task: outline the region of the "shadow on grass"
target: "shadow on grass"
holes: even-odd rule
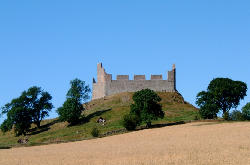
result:
[[[80,125],[87,123],[93,118],[97,116],[100,116],[105,113],[112,110],[112,108],[109,109],[97,111],[86,116],[87,117],[83,116],[81,117],[78,123],[74,124],[72,124],[68,125],[68,127]]]
[[[186,122],[184,121],[177,121],[179,122],[170,123],[156,124],[151,125],[150,127],[144,126],[142,126],[135,130],[137,131],[138,130],[151,129],[156,128],[160,128],[168,126],[172,126],[177,125],[186,124]]]
[[[201,123],[193,125],[191,126],[202,126],[209,125],[222,124],[222,122],[211,122],[207,123]]]
[[[100,137],[104,137],[113,135],[118,134],[124,133],[127,132],[140,131],[146,129],[160,128],[162,127],[171,126],[184,124],[188,123],[184,121],[180,121],[178,122],[171,123],[157,124],[151,125],[151,127],[147,128],[149,127],[143,126],[137,127],[137,129],[132,131],[129,131],[124,128],[122,129],[109,131],[101,135]]]
[[[7,146],[0,146],[0,150],[3,149],[11,149],[11,147]]]
[[[184,121],[178,121],[180,122],[169,123],[159,124],[155,124],[150,127],[151,128],[159,128],[167,126],[171,126],[185,124],[187,123]]]
[[[39,128],[35,127],[37,128],[30,129],[30,133],[27,135],[35,135],[49,130],[51,126],[59,122],[59,119],[58,119],[56,120],[55,120],[47,124],[43,125]]]

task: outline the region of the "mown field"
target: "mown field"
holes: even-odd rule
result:
[[[119,135],[76,142],[28,147],[14,148],[7,150],[0,150],[0,165],[34,165],[70,165],[74,164],[95,165],[163,165],[169,164],[178,165],[236,165],[247,165],[250,161],[250,122],[194,122],[186,124],[153,129],[147,129]]]
[[[101,135],[105,135],[108,132],[117,131],[118,129],[118,134],[126,132],[121,122],[124,114],[129,113],[130,107],[131,102],[132,104],[132,93],[124,93],[113,96],[107,97],[93,101],[87,104],[83,115],[85,116],[80,124],[75,126],[68,126],[68,123],[64,122],[61,122],[56,119],[42,121],[42,128],[38,130],[34,128],[28,135],[29,141],[27,145],[29,146],[36,145],[55,143],[81,140],[93,138],[91,134],[92,128],[97,127],[100,131]],[[190,104],[185,102],[181,95],[177,93],[158,93],[162,99],[161,103],[163,107],[165,114],[164,118],[153,122],[153,124],[163,124],[182,121],[194,120],[197,115],[197,109]],[[17,142],[20,137],[15,137],[12,131],[5,134],[0,132],[0,148],[6,148],[20,146]],[[101,116],[107,120],[106,125],[102,126],[95,121]]]

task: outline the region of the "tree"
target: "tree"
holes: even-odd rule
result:
[[[7,114],[7,118],[1,125],[1,130],[4,132],[10,131],[13,127],[14,125],[14,131],[17,136],[22,135],[26,135],[26,134],[31,126],[32,121],[32,117],[30,112],[28,108],[27,107],[27,103],[25,98],[23,95],[18,98],[12,100],[11,103],[6,104],[2,109],[2,113],[6,113]]]
[[[62,107],[58,108],[57,112],[59,115],[59,119],[62,121],[66,121],[73,125],[74,124],[78,123],[82,112],[84,109],[82,103],[88,99],[89,99],[89,95],[90,89],[88,85],[85,85],[85,82],[78,79],[75,79],[70,82],[71,86],[71,87],[67,93],[66,97],[66,101],[64,103]]]
[[[211,81],[208,87],[206,92],[204,91],[203,91],[199,93],[198,92],[196,104],[202,108],[206,105],[208,108],[208,110],[216,112],[216,108],[218,108],[218,111],[222,110],[224,116],[226,117],[230,109],[235,108],[239,105],[241,99],[243,99],[246,95],[247,90],[247,86],[246,83],[239,81],[234,81],[230,79],[226,78],[216,78]]]
[[[43,119],[49,115],[49,113],[53,107],[52,103],[50,102],[52,98],[52,96],[47,92],[45,92],[39,87],[34,86],[34,87],[29,88],[27,92],[25,92],[29,105],[30,106],[28,106],[31,111],[32,118],[33,122],[37,125],[38,128],[40,128],[40,124]]]
[[[242,113],[244,117],[246,120],[250,120],[250,102],[246,104],[242,109]]]
[[[62,121],[66,121],[71,124],[73,125],[77,123],[78,122],[82,112],[84,109],[81,103],[79,103],[76,99],[68,98],[64,103],[62,107],[58,108],[59,119]]]
[[[5,119],[7,120],[3,120],[5,121],[1,124],[0,128],[3,133],[7,132],[12,129],[13,124],[12,124],[11,120]]]
[[[151,122],[152,120],[156,120],[159,118],[163,118],[164,116],[164,112],[162,111],[162,107],[159,103],[161,100],[161,98],[153,91],[149,89],[144,89],[140,91],[134,93],[133,98],[134,104],[131,105],[131,110],[130,114],[133,115],[137,116],[140,121],[140,122],[144,122],[148,125],[146,126],[149,127],[151,126]]]
[[[89,85],[85,85],[85,81],[80,81],[82,80],[75,78],[77,79],[75,79],[70,82],[71,86],[71,87],[67,93],[66,97],[69,98],[76,99],[81,103],[82,103],[87,100],[89,99],[89,94],[90,90]]]
[[[219,112],[219,109],[217,105],[215,104],[214,103],[213,99],[214,99],[212,95],[210,93],[203,91],[199,93],[198,92],[196,104],[199,106],[200,106],[200,108],[199,112],[202,118],[207,119],[213,119],[217,117],[217,113]]]
[[[15,131],[17,135],[26,134],[26,133],[29,129],[32,123],[35,123],[39,128],[41,120],[48,116],[49,111],[51,110],[53,106],[51,102],[49,101],[53,98],[51,96],[48,92],[44,92],[40,87],[35,86],[30,88],[26,91],[22,92],[21,96],[17,98],[12,100],[11,102],[6,104],[2,109],[2,114],[7,114],[7,119],[3,122],[1,126],[1,130],[4,132],[11,130],[13,126]]]

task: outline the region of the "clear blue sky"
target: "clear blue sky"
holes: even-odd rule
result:
[[[146,74],[148,79],[151,74],[164,74],[166,79],[167,72],[175,62],[177,69],[177,88],[187,101],[194,104],[196,95],[199,91],[204,90],[212,79],[218,77],[228,77],[234,80],[240,80],[246,82],[250,89],[250,0],[161,0],[126,0],[122,1],[114,0],[93,0],[89,1],[81,0],[15,0],[1,0],[0,6],[0,107],[20,95],[22,91],[34,85],[40,86],[53,95],[53,103],[55,107],[50,117],[56,117],[55,109],[64,103],[66,93],[69,88],[69,82],[76,77],[86,81],[92,87],[92,78],[96,76],[96,64],[102,61],[108,73],[112,73],[114,77],[118,74]],[[241,108],[246,102],[250,102],[250,96],[247,96],[238,108]]]

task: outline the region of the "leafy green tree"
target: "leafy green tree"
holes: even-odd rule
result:
[[[73,125],[78,123],[81,116],[81,114],[84,109],[82,103],[88,99],[89,99],[89,95],[90,89],[88,85],[85,85],[85,82],[78,79],[75,79],[70,82],[71,86],[71,87],[67,93],[66,97],[66,101],[64,103],[62,107],[58,108],[57,112],[59,115],[59,119],[62,121],[66,121]]]
[[[212,95],[210,93],[203,91],[199,93],[198,92],[196,104],[199,106],[200,106],[200,108],[199,112],[202,118],[207,119],[213,119],[217,117],[217,113],[219,112],[219,107],[215,104],[214,103],[213,99],[214,99]]]
[[[229,115],[225,115],[229,112],[230,109],[235,108],[239,105],[240,101],[241,100],[246,96],[247,88],[247,87],[246,83],[239,81],[234,81],[230,79],[226,78],[216,78],[211,81],[208,87],[206,92],[204,91],[203,91],[199,93],[198,92],[196,104],[202,108],[204,108],[204,106],[209,107],[206,109],[212,111],[216,112],[216,107],[223,112],[223,116],[227,116]]]
[[[250,120],[250,102],[246,104],[242,109],[242,113],[244,117],[246,120]]]
[[[75,78],[77,79],[75,79],[70,82],[71,86],[71,87],[67,93],[66,97],[69,98],[76,99],[81,103],[82,103],[87,100],[89,99],[89,94],[90,90],[89,85],[86,85],[84,80],[83,82],[82,80]]]
[[[164,117],[164,113],[162,110],[162,106],[158,103],[162,100],[161,99],[153,90],[148,89],[144,89],[140,91],[134,93],[133,98],[134,104],[131,105],[131,111],[130,113],[138,117],[139,120],[140,118],[140,122],[144,122],[148,125],[146,126],[150,128],[152,120],[157,120],[158,118],[162,118]]]
[[[28,108],[30,109],[32,117],[33,122],[37,125],[38,128],[40,128],[40,124],[43,119],[49,115],[49,113],[53,107],[53,104],[49,101],[51,101],[52,97],[48,92],[45,92],[39,87],[34,86],[34,87],[29,88],[27,92],[25,92],[25,95],[29,104]]]
[[[4,132],[10,131],[13,127],[14,125],[14,130],[16,135],[18,136],[23,134],[25,136],[31,126],[32,122],[32,117],[30,112],[27,106],[27,103],[25,98],[23,95],[18,98],[12,100],[11,103],[6,104],[2,109],[2,113],[6,113],[7,114],[7,118],[1,125],[1,130]]]
[[[1,125],[0,127],[1,131],[5,133],[6,132],[7,132],[12,129],[12,127],[13,125],[11,120],[6,119],[5,121],[4,119],[4,121]]]
[[[43,118],[44,120],[44,117],[48,116],[49,111],[51,110],[53,106],[50,102],[52,98],[48,92],[44,92],[40,87],[35,86],[30,88],[26,91],[22,92],[21,96],[17,98],[12,100],[11,102],[6,104],[2,109],[2,114],[7,114],[7,119],[3,122],[1,126],[1,130],[4,132],[11,130],[13,126],[15,131],[17,135],[26,134],[26,133],[29,129],[32,123],[34,123],[39,127],[40,127],[40,123]]]
[[[220,108],[223,112],[224,113],[228,111],[233,108],[237,108],[237,107],[242,99],[246,96],[247,88],[247,87],[246,83],[239,81],[234,81],[230,79],[226,78],[217,78],[213,80],[212,80],[209,85],[208,88],[208,92],[211,92],[213,95],[215,99],[215,102]]]
[[[212,119],[217,118],[218,109],[216,105],[212,104],[209,104],[207,103],[202,106],[200,108],[199,112],[202,118],[205,119]]]
[[[71,124],[73,125],[78,123],[80,117],[82,112],[84,109],[81,103],[76,99],[68,98],[64,103],[62,107],[58,108],[57,113],[58,111],[59,117],[59,119],[62,121],[66,121]]]
[[[13,121],[14,129],[14,131],[17,136],[22,135],[26,135],[26,134],[29,130],[31,126],[32,122],[32,117],[29,111],[24,107],[17,107],[8,112],[8,118],[11,118],[10,121]]]

